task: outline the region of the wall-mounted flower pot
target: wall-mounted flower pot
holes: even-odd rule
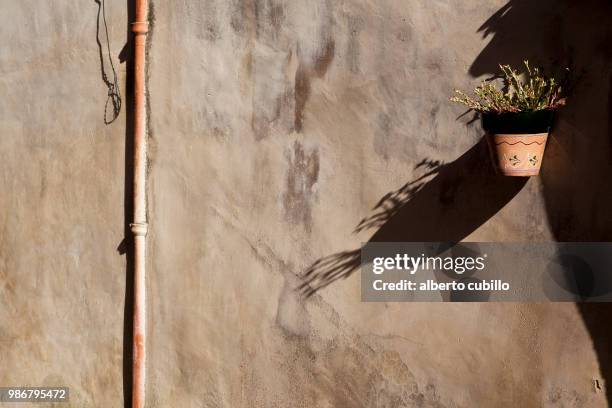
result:
[[[549,110],[541,110],[536,112],[498,113],[482,113],[482,122],[483,128],[487,133],[487,138],[493,163],[498,172],[507,176],[533,176],[539,173],[545,150],[547,140],[552,124],[554,112]]]

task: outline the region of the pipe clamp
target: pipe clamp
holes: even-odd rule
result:
[[[130,223],[130,229],[134,236],[146,236],[148,229],[148,224],[146,223]]]
[[[148,30],[149,23],[145,21],[141,22],[135,22],[131,23],[131,30],[136,34],[145,34],[149,31]]]

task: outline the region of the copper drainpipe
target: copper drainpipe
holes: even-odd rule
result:
[[[131,29],[134,34],[134,135],[133,144],[134,148],[133,167],[133,222],[129,225],[134,238],[134,266],[133,277],[134,281],[133,336],[132,408],[144,408],[145,401],[146,325],[145,251],[147,230],[146,191],[145,187],[147,154],[146,127],[147,120],[146,116],[145,51],[148,28],[148,0],[135,0],[135,20],[131,25]]]

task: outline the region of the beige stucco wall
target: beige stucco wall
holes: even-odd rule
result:
[[[93,2],[50,2],[10,1],[3,4],[0,16],[0,93],[0,326],[0,385],[5,386],[65,385],[72,389],[72,407],[121,406],[123,305],[125,286],[125,261],[116,249],[123,237],[124,115],[108,127],[104,125],[103,118],[107,90],[101,79],[96,33],[97,4]],[[115,57],[125,42],[126,15],[123,2],[107,2],[111,44]]]
[[[361,304],[359,277],[352,266],[360,243],[370,240],[608,240],[608,216],[601,203],[610,194],[604,178],[588,177],[610,165],[607,136],[609,51],[604,47],[607,30],[586,23],[607,9],[594,0],[585,11],[512,1],[504,15],[504,1],[332,1],[213,0],[198,2],[156,2],[149,54],[150,151],[149,155],[148,374],[147,403],[151,407],[606,407],[604,378],[607,307],[585,308],[570,304]],[[121,407],[123,398],[123,343],[126,260],[120,245],[124,237],[125,109],[115,122],[105,126],[103,118],[107,90],[101,78],[96,32],[97,3],[9,1],[0,18],[1,51],[0,154],[0,385],[69,385],[73,407]],[[446,101],[453,87],[467,87],[491,72],[491,61],[515,63],[543,52],[547,63],[571,47],[580,65],[589,67],[576,101],[603,101],[589,110],[572,108],[565,114],[542,177],[525,184],[484,175],[479,125]],[[127,38],[126,2],[106,1],[111,51],[123,87],[126,67],[116,59]],[[396,194],[404,206],[369,221],[368,228],[353,232],[383,196],[417,180]],[[312,263],[321,259],[343,261],[336,280],[324,274],[333,270],[325,261],[304,277]],[[418,166],[423,160],[448,164],[420,180],[432,167]],[[318,291],[308,298],[298,289],[305,282]],[[567,152],[578,152],[573,166]]]

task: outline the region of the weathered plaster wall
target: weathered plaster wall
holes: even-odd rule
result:
[[[0,332],[0,385],[5,386],[28,385],[63,385],[71,387],[73,407],[120,406],[122,395],[122,357],[123,305],[125,289],[125,260],[116,250],[123,237],[124,142],[125,136],[123,114],[111,126],[105,126],[103,118],[107,89],[101,79],[99,54],[96,42],[96,18],[98,7],[95,2],[52,2],[10,1],[4,3],[0,15],[0,94]],[[107,2],[111,46],[115,57],[124,44],[127,18],[123,2]]]
[[[591,177],[609,167],[608,121],[609,50],[605,46],[607,27],[591,23],[609,9],[592,0],[585,9],[554,8],[549,2],[490,1],[334,1],[213,0],[198,2],[155,2],[152,40],[149,53],[150,133],[149,341],[147,398],[149,407],[607,407],[603,376],[608,371],[605,320],[610,310],[563,304],[364,304],[359,302],[358,247],[366,240],[608,240],[610,222],[604,205],[609,194],[604,178]],[[106,95],[95,37],[97,4],[60,2],[47,7],[30,1],[11,1],[1,17],[0,32],[8,45],[0,51],[1,116],[0,241],[0,384],[63,384],[71,387],[74,406],[121,406],[125,258],[116,250],[123,237],[125,116],[106,127],[102,119]],[[602,100],[587,113],[571,109],[562,122],[542,178],[532,178],[527,184],[488,176],[479,127],[446,101],[453,87],[467,88],[493,70],[493,63],[537,56],[546,48],[545,63],[571,52],[587,70],[577,101]],[[124,2],[106,1],[113,57],[124,45],[127,19]],[[567,152],[577,152],[576,164],[568,165]],[[384,197],[383,206],[371,210]]]

